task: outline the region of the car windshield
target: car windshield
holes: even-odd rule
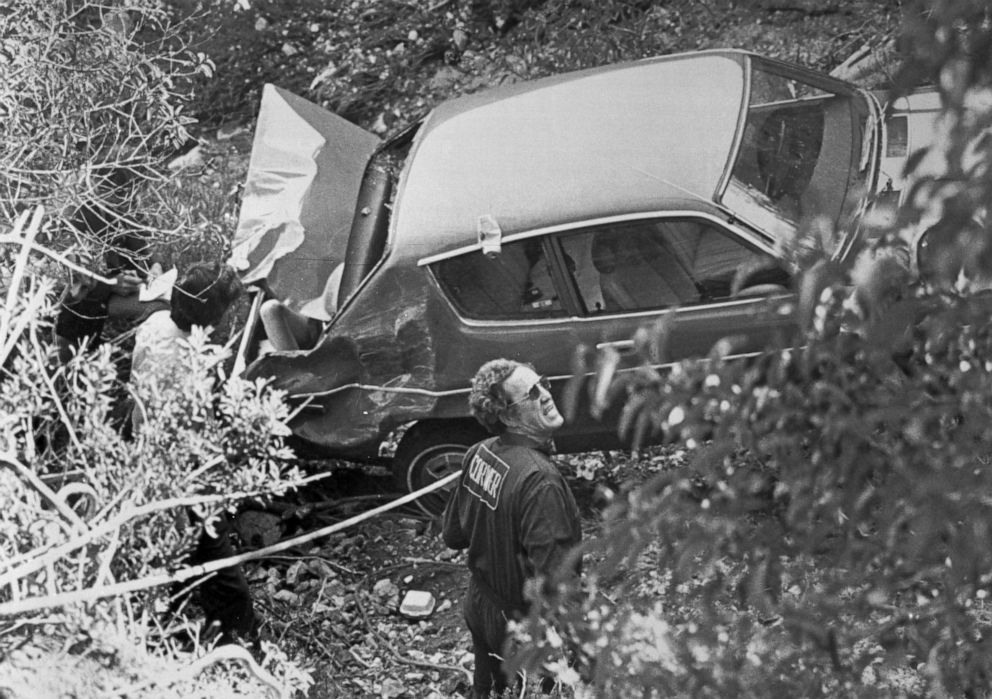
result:
[[[801,220],[816,215],[827,216],[835,230],[843,231],[849,217],[860,204],[871,176],[871,157],[874,135],[870,133],[872,112],[868,99],[855,90],[838,91],[832,81],[820,86],[800,75],[756,59],[752,65],[750,93],[742,141],[721,201],[743,219],[778,240],[792,236]],[[824,240],[829,251],[838,242]]]

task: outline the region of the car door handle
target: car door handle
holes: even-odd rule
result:
[[[606,348],[612,348],[620,352],[630,351],[634,349],[634,342],[631,338],[626,340],[624,340],[605,342],[601,342],[596,345],[596,350],[602,350]]]

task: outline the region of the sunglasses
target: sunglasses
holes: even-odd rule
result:
[[[509,408],[524,402],[527,401],[538,401],[541,397],[541,389],[550,392],[551,386],[550,382],[547,378],[542,376],[538,380],[528,391],[524,397],[512,403],[510,403],[505,407]]]

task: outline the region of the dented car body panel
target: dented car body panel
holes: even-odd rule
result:
[[[315,348],[255,357],[246,371],[250,377],[267,377],[304,405],[291,426],[301,439],[332,457],[377,459],[381,442],[397,427],[419,421],[470,423],[466,399],[471,376],[484,361],[501,356],[529,362],[550,378],[559,397],[570,374],[575,347],[612,347],[626,357],[620,370],[632,369],[631,339],[639,326],[674,318],[663,364],[706,354],[720,338],[735,337],[733,355],[752,356],[791,326],[781,302],[791,296],[778,244],[798,226],[798,215],[774,199],[784,196],[764,173],[751,128],[759,128],[767,113],[802,114],[804,121],[790,143],[798,153],[811,127],[830,122],[833,135],[814,134],[818,163],[799,174],[848,200],[857,186],[869,192],[876,188],[882,129],[877,103],[868,93],[807,71],[734,50],[663,57],[501,87],[443,103],[428,116],[414,139],[392,192],[376,162],[379,146],[368,138],[335,151],[343,163],[336,175],[353,180],[361,158],[367,159],[358,185],[324,189],[321,178],[336,166],[328,160],[319,164],[302,199],[343,195],[334,207],[335,237],[322,240],[324,265],[347,263],[335,305],[318,304],[329,319]],[[576,416],[555,439],[562,451],[616,446],[616,413],[595,421],[588,412],[589,395],[582,391]],[[815,95],[756,104],[749,79],[763,71],[806,86]],[[260,239],[250,180],[239,228],[241,259],[268,259],[251,248]],[[281,278],[255,262],[248,280],[265,279],[269,294],[279,297]],[[310,274],[309,267],[288,254],[281,257],[288,276]],[[283,299],[312,318],[324,318],[298,296]],[[834,201],[835,217],[855,216],[857,207]],[[818,154],[823,143],[841,144],[841,155]],[[736,212],[732,186],[749,204]],[[320,122],[319,114],[297,107],[293,113]],[[336,137],[351,138],[343,127]]]

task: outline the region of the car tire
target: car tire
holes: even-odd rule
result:
[[[481,428],[469,424],[440,422],[430,424],[422,423],[414,425],[404,436],[397,449],[392,465],[393,475],[396,485],[407,492],[412,492],[428,485],[461,468],[462,457],[469,447],[487,436]],[[435,516],[442,514],[450,489],[446,488],[426,495],[416,501],[419,508],[428,515]]]

